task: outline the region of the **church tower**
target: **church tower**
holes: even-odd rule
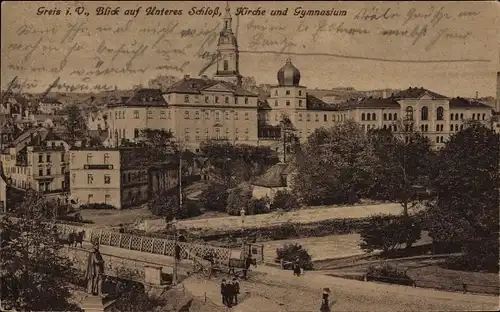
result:
[[[242,77],[239,72],[239,54],[237,41],[232,29],[232,17],[231,17],[229,5],[227,3],[225,15],[223,19],[224,24],[219,36],[217,47],[217,71],[213,78],[215,80],[227,81],[237,85],[241,85]]]

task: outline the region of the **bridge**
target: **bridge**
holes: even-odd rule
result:
[[[432,310],[498,310],[498,301],[496,297],[479,295],[445,292],[437,290],[350,280],[325,275],[320,272],[306,272],[304,276],[296,277],[290,272],[271,267],[261,265],[256,268],[252,268],[249,281],[240,281],[241,295],[240,304],[231,310],[236,311],[271,311],[275,312],[296,310],[305,311],[317,311],[321,303],[321,289],[328,286],[332,291],[332,311],[409,311]],[[100,249],[104,257],[107,275],[114,276],[132,273],[131,278],[147,285],[160,266],[165,273],[172,273],[173,261],[173,251],[169,241],[164,243],[159,239],[136,236],[130,240],[125,237],[129,234],[112,233],[105,231],[86,229],[85,249],[75,248],[67,248],[68,254],[78,267],[82,268],[86,266],[86,262],[90,239],[99,239],[101,243]],[[204,278],[189,277],[181,280],[184,290],[197,297],[206,299],[224,308],[220,302],[220,280],[216,277],[208,279]],[[187,249],[198,246],[199,250],[216,250],[219,261],[230,258],[231,250],[227,249],[201,245],[180,243]],[[178,265],[180,275],[185,277],[192,269],[192,259],[182,259]],[[63,225],[62,231],[77,229]]]

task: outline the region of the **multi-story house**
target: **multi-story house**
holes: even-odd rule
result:
[[[21,141],[17,146],[13,145],[3,150],[0,157],[5,175],[9,180],[12,186],[19,189],[33,189],[46,194],[63,195],[69,190],[69,160],[68,153],[69,147],[67,143],[51,131],[29,133],[30,141]]]
[[[70,172],[71,198],[79,204],[102,203],[112,205],[118,209],[144,204],[152,197],[178,185],[178,165],[173,161],[169,163],[150,163],[144,153],[144,149],[132,147],[105,148],[75,147],[71,149]]]

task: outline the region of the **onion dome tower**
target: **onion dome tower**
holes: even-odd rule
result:
[[[288,58],[285,65],[279,70],[277,74],[278,84],[280,86],[299,86],[301,77],[300,72],[292,63],[290,58]]]

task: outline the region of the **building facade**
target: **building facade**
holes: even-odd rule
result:
[[[68,152],[69,148],[68,144],[52,132],[36,132],[32,133],[24,141],[20,140],[20,145],[9,147],[3,150],[0,156],[4,173],[9,180],[11,186],[20,189],[33,189],[45,194],[63,194],[69,191],[69,161]]]
[[[413,87],[400,91],[389,89],[370,92],[364,91],[362,95],[352,99],[340,101],[337,97],[325,101],[309,92],[305,86],[300,85],[301,74],[289,58],[277,74],[278,85],[269,86],[269,95],[263,98],[243,88],[239,65],[239,54],[238,43],[232,29],[232,18],[227,7],[217,46],[217,70],[212,80],[207,77],[193,78],[188,75],[171,86],[164,94],[158,89],[138,89],[130,99],[122,99],[121,103],[109,105],[109,137],[113,146],[120,146],[122,139],[135,140],[143,128],[170,130],[176,139],[185,143],[186,148],[197,150],[201,141],[214,140],[268,146],[278,151],[284,146],[280,142],[284,136],[283,125],[285,120],[293,134],[303,141],[319,127],[330,127],[335,123],[350,120],[358,121],[365,130],[384,128],[399,131],[395,126],[402,121],[410,121],[414,130],[423,132],[438,147],[442,146],[450,135],[464,128],[464,122],[470,119],[491,124],[492,108],[478,101],[459,98],[450,98],[420,87]],[[332,92],[354,92],[354,88],[332,89]]]
[[[158,195],[162,192],[174,187],[178,184],[178,167],[175,163],[155,164],[149,164],[145,157],[143,149],[126,147],[114,148],[90,148],[83,147],[71,149],[70,172],[71,198],[80,205],[84,204],[101,203],[112,205],[118,209],[141,205],[147,202],[154,194]]]

